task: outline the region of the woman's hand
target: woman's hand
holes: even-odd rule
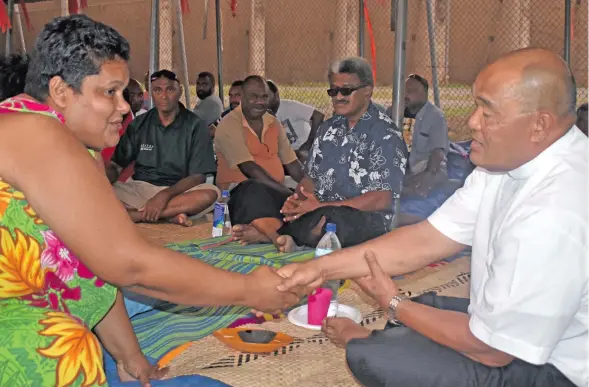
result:
[[[146,357],[140,352],[136,352],[135,354],[121,361],[117,362],[117,371],[121,382],[125,382],[139,380],[142,386],[143,387],[147,387],[151,386],[150,380],[161,380],[168,372],[168,367],[160,368],[156,365],[150,364]]]

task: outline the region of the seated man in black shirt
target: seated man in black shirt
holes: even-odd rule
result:
[[[155,108],[136,118],[123,135],[107,168],[107,174],[114,187],[117,197],[127,206],[131,219],[135,222],[156,222],[163,219],[186,226],[190,225],[189,216],[206,213],[211,210],[220,193],[214,185],[205,184],[207,174],[213,174],[216,170],[212,143],[206,123],[195,114],[185,108],[179,101],[182,91],[177,77],[172,71],[162,70],[151,75],[151,87]],[[124,183],[116,182],[121,170],[134,162],[134,175]]]

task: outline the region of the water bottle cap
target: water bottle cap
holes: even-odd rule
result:
[[[225,198],[229,197],[229,191],[227,190],[223,190],[222,193],[222,197]]]
[[[337,228],[336,224],[332,223],[327,223],[326,228],[326,232],[331,232],[335,233],[337,229]]]

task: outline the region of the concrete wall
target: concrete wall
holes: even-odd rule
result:
[[[255,0],[256,7],[252,8],[252,0],[239,0],[237,16],[231,16],[228,1],[222,1],[224,72],[225,83],[243,77],[253,70],[261,72],[280,83],[324,82],[328,64],[338,57],[356,53],[358,22],[357,18],[358,0]],[[434,21],[436,32],[437,63],[439,79],[454,83],[470,83],[484,65],[504,52],[529,45],[545,47],[561,54],[563,47],[564,16],[563,1],[549,0],[506,0],[500,1],[474,0],[434,0]],[[115,27],[130,41],[132,48],[131,70],[133,76],[142,79],[149,62],[149,30],[150,0],[89,0],[88,15]],[[203,0],[190,0],[190,14],[183,15],[189,72],[192,83],[200,71],[216,71],[216,47],[214,1],[210,0],[207,20],[206,39],[203,39],[204,5]],[[369,14],[374,28],[377,60],[377,83],[390,85],[392,79],[394,35],[390,30],[390,0],[368,0]],[[418,72],[431,79],[425,0],[409,0],[409,11],[406,72]],[[572,48],[572,66],[579,85],[587,86],[587,0],[573,1],[575,33]],[[34,31],[25,31],[25,38],[28,48],[33,44],[34,38],[45,22],[60,14],[59,0],[28,4]],[[173,69],[179,72],[180,61],[175,24],[174,0],[170,0],[172,25],[160,43],[160,56],[169,54]],[[366,30],[365,55],[371,61],[369,34]],[[19,48],[18,38],[14,47]],[[252,35],[252,28],[258,34]]]

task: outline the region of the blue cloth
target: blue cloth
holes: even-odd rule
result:
[[[469,159],[470,145],[471,141],[464,141],[456,143],[450,143],[447,159],[448,181],[432,190],[426,198],[414,195],[403,195],[400,200],[400,213],[416,216],[424,220],[436,211],[455,191],[463,185],[467,177],[472,171],[474,167]]]
[[[149,381],[153,387],[190,387],[194,386],[205,387],[228,387],[230,386],[217,380],[198,375],[187,375],[159,381],[155,380]],[[142,387],[138,381],[128,382],[121,382],[118,376],[116,365],[116,363],[112,357],[111,358],[105,350],[104,362],[105,372],[109,386],[110,387]],[[150,363],[155,364],[156,360],[149,358]]]
[[[123,292],[125,305],[130,319],[131,318],[139,314],[147,312],[153,309],[162,301],[146,296],[145,296],[130,292],[124,290]]]
[[[364,193],[378,191],[392,191],[394,200],[399,197],[402,189],[408,153],[401,133],[388,116],[371,103],[366,111],[354,128],[350,128],[346,117],[336,115],[326,121],[320,126],[306,165],[306,173],[312,180],[315,186],[317,198],[323,202],[340,201],[360,196]],[[383,222],[389,226],[392,218],[393,207],[390,211],[382,213]]]

